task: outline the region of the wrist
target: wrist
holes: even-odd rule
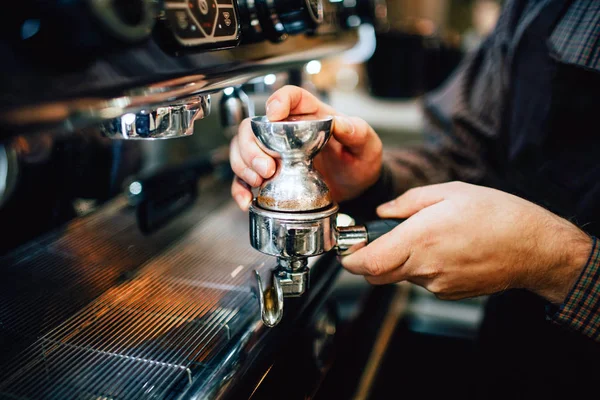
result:
[[[364,189],[359,193],[351,198],[342,200],[339,205],[341,212],[346,213],[354,217],[357,222],[363,222],[372,219],[377,218],[376,209],[380,204],[392,199],[391,195],[393,192],[392,188],[393,182],[393,178],[385,164],[382,164],[378,176],[374,183]]]
[[[573,224],[561,218],[556,217],[557,221],[553,229],[547,230],[552,239],[548,240],[548,262],[541,269],[542,274],[538,277],[537,283],[532,290],[552,303],[559,304],[564,301],[572,287],[574,286],[586,265],[593,245],[593,239]]]

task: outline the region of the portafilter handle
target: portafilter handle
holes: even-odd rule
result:
[[[348,255],[354,252],[377,239],[392,230],[406,220],[402,219],[382,219],[368,222],[363,225],[337,226],[337,237],[336,250],[339,255]]]
[[[368,222],[363,225],[358,225],[338,226],[336,229],[336,242],[335,249],[339,255],[348,255],[370,243],[392,230],[405,220],[401,219],[383,219]],[[283,271],[280,266],[272,272],[272,281],[271,285],[264,285],[259,273],[255,271],[258,289],[258,294],[262,320],[265,325],[269,327],[274,327],[280,322],[283,316],[285,291],[282,287],[282,278],[289,285],[299,284],[294,279],[292,271]],[[306,281],[303,285],[308,285],[308,269],[304,267],[306,271]],[[353,224],[353,220],[349,217],[345,215],[338,215],[344,217]],[[280,264],[283,259],[279,259]]]

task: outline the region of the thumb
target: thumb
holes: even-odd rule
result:
[[[382,218],[408,218],[419,211],[427,207],[431,206],[444,200],[447,193],[445,189],[445,184],[437,184],[410,189],[400,196],[389,202],[380,205],[377,209],[378,216]]]
[[[269,120],[274,121],[279,121],[284,119],[291,115],[317,114],[321,111],[325,112],[326,107],[313,95],[306,90],[296,86],[286,85],[278,90],[269,97],[266,104],[266,114]]]

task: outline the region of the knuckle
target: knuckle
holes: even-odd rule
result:
[[[414,189],[412,200],[418,205],[425,207],[431,205],[434,197],[438,198],[431,192],[435,191],[429,186],[421,186],[423,187],[418,187]]]
[[[232,141],[235,140],[240,137],[244,137],[248,136],[251,132],[250,118],[245,118],[239,125],[237,131],[237,135],[235,135],[232,139]]]
[[[449,288],[438,279],[433,279],[426,285],[426,289],[435,295],[437,298],[444,299],[448,298],[448,296],[451,296],[451,291],[450,293]]]
[[[300,91],[304,90],[300,88],[300,87],[288,84],[287,84],[283,86],[282,87],[279,91],[284,92],[288,92]]]
[[[238,130],[241,131],[243,130],[246,131],[249,129],[251,129],[251,117],[247,117],[243,119],[239,126]]]
[[[437,295],[441,294],[442,290],[441,286],[438,281],[434,280],[433,280],[429,282],[425,285],[425,287],[426,289],[437,296]]]
[[[253,142],[255,141],[251,126],[250,127],[250,122],[249,120],[245,120],[240,124],[240,128],[238,130],[238,135],[236,136],[242,143],[246,143]]]
[[[231,188],[231,196],[234,198],[238,198],[236,197],[243,193],[244,189],[239,185],[237,185],[233,184]]]
[[[275,100],[281,101],[286,99],[287,98],[291,97],[292,94],[295,88],[294,86],[288,84],[283,86],[277,90],[268,98],[267,103],[268,104]]]
[[[242,146],[240,147],[245,148],[250,145],[255,144],[256,144],[256,140],[253,133],[252,134],[252,130],[250,127],[247,129],[240,130],[239,138],[239,142]]]
[[[240,158],[248,165],[252,165],[252,162],[255,158],[264,154],[255,142],[249,142],[242,145],[243,150],[240,149]]]
[[[421,187],[415,187],[408,189],[405,193],[408,195],[413,196],[419,193],[421,189]]]
[[[249,184],[254,187],[258,186],[260,178],[258,176],[253,170],[247,167],[245,167],[242,173],[243,179]]]
[[[231,167],[235,175],[242,177],[244,172],[245,168],[247,168],[244,163],[239,160],[235,159],[232,159],[231,163]]]
[[[245,146],[243,152],[241,149],[240,152],[240,158],[245,165],[250,166],[252,165],[252,161],[256,156],[255,152],[249,147],[251,146]]]
[[[415,247],[421,250],[426,250],[434,248],[441,241],[440,237],[435,229],[429,230],[422,230],[415,235],[414,239]],[[441,274],[443,266],[435,264],[426,268],[432,273],[436,273]]]
[[[420,197],[422,189],[419,187],[415,187],[407,190],[404,194],[405,197],[411,199],[417,200]]]
[[[438,293],[434,295],[439,299],[442,300],[451,300],[455,299],[455,297],[449,294],[445,293]]]
[[[366,121],[359,117],[350,116],[352,117],[348,117],[348,118],[356,128],[357,128],[362,132],[366,132],[369,125]]]
[[[385,272],[382,260],[378,257],[371,257],[366,263],[365,268],[368,274],[372,276],[379,276],[383,274]]]
[[[359,135],[359,137],[366,141],[366,140],[370,139],[370,127],[368,123],[362,119],[358,117],[348,117],[349,120],[352,124],[354,128],[354,132]]]
[[[442,267],[437,265],[433,265],[425,268],[421,271],[419,272],[418,276],[429,280],[434,280],[442,275]]]
[[[361,118],[357,117],[350,117],[350,119],[359,132],[360,132],[370,141],[372,141],[373,147],[374,149],[378,149],[383,147],[380,137],[376,133],[368,122]]]

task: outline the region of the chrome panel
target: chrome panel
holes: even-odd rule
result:
[[[204,95],[242,84],[256,77],[288,69],[314,59],[318,59],[336,55],[354,45],[357,39],[356,33],[350,31],[343,34],[312,38],[297,36],[279,44],[260,43],[242,46],[205,55],[206,67],[194,68],[199,71],[205,70],[210,72],[191,74],[189,67],[179,73],[180,77],[166,80],[159,80],[154,76],[154,83],[134,86],[126,90],[117,90],[113,96],[106,97],[92,96],[74,96],[68,99],[52,101],[14,107],[9,106],[0,112],[0,131],[6,134],[20,134],[44,131],[72,131],[119,117],[128,113],[138,113],[145,109],[172,103],[191,96]],[[68,80],[65,76],[65,87],[68,87]],[[119,84],[119,79],[115,79],[115,85]],[[170,59],[164,59],[168,66]]]
[[[205,96],[196,96],[186,99],[174,104],[142,110],[136,113],[129,113],[104,123],[101,130],[104,135],[113,139],[123,139],[130,140],[134,139],[143,140],[166,139],[192,135],[194,121],[201,119],[208,115],[210,111],[210,96]]]

